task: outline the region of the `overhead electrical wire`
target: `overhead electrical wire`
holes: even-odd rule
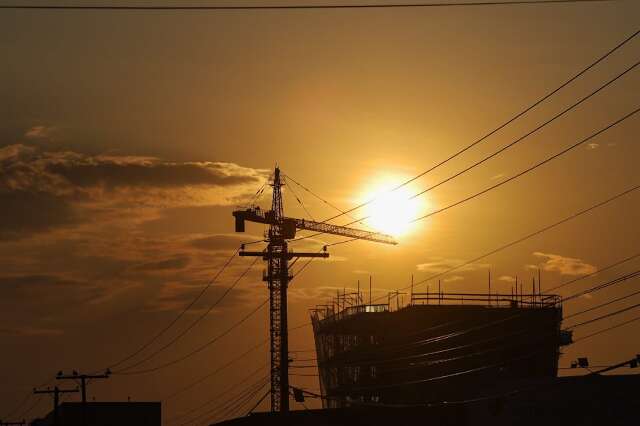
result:
[[[218,306],[246,275],[253,267],[259,259],[257,256],[251,263],[222,294],[218,297],[214,303],[213,303],[186,328],[183,330],[172,339],[164,345],[144,358],[135,363],[114,372],[119,373],[128,371],[152,359],[159,354],[176,343],[180,339],[196,326],[201,321],[210,314],[213,309]]]
[[[424,215],[413,219],[408,223],[414,223],[431,217],[470,201],[519,178],[556,159],[580,146],[610,129],[636,114],[640,112],[640,108],[636,108],[631,112],[596,132],[559,152],[510,177],[483,190],[473,194],[458,201]],[[338,245],[354,241],[356,238],[349,239],[325,245],[328,247]],[[378,234],[378,232],[374,232],[368,235],[373,235]],[[636,65],[640,63],[639,61]]]
[[[600,316],[595,318],[590,319],[570,326],[565,329],[570,330],[578,327],[591,324],[591,323],[599,321],[605,319],[636,309],[640,306],[640,302],[631,306],[626,307]]]
[[[569,319],[601,308],[620,301],[628,299],[639,294],[640,294],[640,291],[637,291],[630,294],[623,296],[617,298],[600,304],[596,306],[579,311],[567,316],[563,317],[563,322]]]
[[[569,296],[562,298],[562,303],[596,292],[620,283],[640,276],[640,269],[634,271],[618,277],[614,279],[604,283],[593,286],[585,290],[580,291]]]
[[[449,373],[437,376],[395,383],[379,385],[365,386],[356,389],[354,391],[370,389],[380,389],[397,387],[423,383],[451,378],[476,372],[494,368],[509,364],[511,362],[529,358],[536,355],[537,353],[549,349],[545,348],[541,348],[541,349],[525,355],[523,356],[511,358],[505,361],[504,360],[498,363],[476,367],[466,370]],[[572,326],[571,329],[581,327],[628,311],[635,308],[640,307],[640,303],[636,305],[616,311],[588,321]],[[462,358],[472,356],[474,356],[474,353],[463,356]]]
[[[260,304],[225,331],[217,335],[200,346],[184,355],[159,365],[145,369],[115,373],[113,374],[126,375],[133,375],[144,374],[154,372],[179,363],[201,352],[205,349],[229,334],[245,322],[254,315],[261,309],[268,304],[269,299],[267,298]]]
[[[634,32],[611,49],[557,87],[551,90],[539,99],[503,123],[470,144],[426,170],[415,176],[390,189],[386,192],[393,192],[409,184],[442,166],[477,145],[515,121],[566,87],[617,51],[640,34],[640,29]],[[370,199],[325,220],[322,222],[327,222],[359,209],[375,201],[377,197]]]
[[[637,190],[640,189],[640,185],[636,185],[605,200],[590,206],[560,220],[530,233],[472,259],[421,280],[414,282],[414,287],[423,283],[427,282],[445,275],[476,262],[527,240],[590,212],[600,207],[604,206]],[[588,275],[590,276],[603,271],[614,267],[633,259],[640,257],[640,252],[634,255],[609,266],[606,269],[602,268],[595,272]],[[552,291],[560,288],[579,280],[585,277],[581,277],[562,284],[558,286],[551,288],[545,291]],[[410,285],[400,289],[401,291],[412,287]]]
[[[261,347],[266,345],[269,341],[269,339],[265,339],[260,342],[239,355],[236,356],[226,363],[212,371],[176,391],[175,391],[162,399],[164,401],[172,399],[181,394],[189,390],[202,383],[210,378],[215,376],[233,365],[248,355]]]
[[[259,392],[269,381],[267,376],[263,376],[247,387],[227,398],[217,405],[186,422],[182,423],[183,426],[200,420],[201,419],[206,419],[210,420],[225,414],[228,410],[236,408],[246,402],[247,399],[251,399],[251,394],[257,390]]]
[[[590,93],[544,122],[515,140],[470,165],[462,170],[419,192],[409,197],[408,201],[423,195],[456,178],[470,171],[476,167],[495,157],[529,137],[580,105],[584,102],[597,94],[640,65],[640,61],[638,61]],[[359,238],[352,238],[327,245],[327,247],[346,243],[357,240]],[[422,217],[416,218],[409,222],[410,223],[425,219],[441,211],[436,211]],[[295,241],[316,236],[323,234],[323,232],[318,232],[305,237],[301,237],[293,241]],[[497,184],[493,187],[497,187],[518,177],[517,175]],[[355,221],[345,224],[344,227],[371,217],[365,216]],[[381,233],[373,230],[369,235],[376,235]],[[450,207],[446,207],[443,211]]]
[[[633,255],[606,266],[595,271],[574,279],[568,281],[559,285],[552,287],[545,291],[554,291],[581,280],[595,275],[618,266],[622,264],[630,261],[640,257],[640,252]]]
[[[219,415],[221,419],[231,418],[238,415],[240,412],[244,411],[243,407],[250,403],[269,383],[267,379],[260,387],[255,388],[251,393],[247,395],[242,399]],[[215,418],[214,416],[209,419]]]
[[[230,257],[225,262],[210,281],[204,287],[183,309],[175,318],[138,349],[127,356],[112,364],[106,367],[106,369],[112,369],[135,357],[154,343],[180,320],[203,296],[212,285],[229,266],[240,250],[236,249]]]
[[[369,225],[353,216],[344,210],[338,207],[326,199],[320,196],[316,193],[287,174],[286,178],[319,200],[333,209],[350,218],[355,220],[359,223],[363,225],[368,227]],[[327,221],[326,219],[323,223]],[[356,223],[355,221],[351,223]]]
[[[448,269],[442,272],[437,273],[421,280],[414,282],[413,287],[417,286],[450,273],[463,267],[467,266],[501,251],[541,234],[558,226],[579,217],[635,191],[640,189],[640,185],[636,185],[628,189],[613,196],[579,211],[558,221],[530,233],[470,260],[459,264]],[[640,257],[640,252],[616,262],[582,277],[576,278],[564,283],[546,290],[547,291],[553,291],[588,277],[615,267],[632,260]],[[377,301],[382,299],[387,296],[380,296],[371,300]],[[407,290],[413,286],[410,285],[397,290]]]
[[[574,340],[574,344],[579,342],[599,335],[613,330],[629,324],[640,320],[640,314],[639,316],[615,325],[609,327],[578,338]]]
[[[143,11],[147,10],[164,11],[231,11],[254,10],[308,10],[331,9],[377,9],[410,8],[457,7],[502,6],[531,5],[574,4],[583,3],[608,3],[620,0],[505,0],[503,1],[477,1],[456,3],[452,2],[401,3],[389,4],[377,3],[355,4],[300,4],[278,5],[184,5],[142,5],[138,6],[134,5],[20,5],[16,4],[10,5],[0,5],[0,9],[33,10],[117,10]]]
[[[240,381],[235,383],[228,387],[222,392],[217,393],[214,397],[207,400],[203,403],[189,410],[168,419],[167,420],[168,423],[174,423],[179,420],[192,414],[211,404],[216,401],[219,401],[219,399],[230,392],[234,390],[256,376],[256,375],[266,369],[269,365],[263,365],[258,368],[252,371]]]
[[[429,346],[435,343],[440,343],[446,340],[466,335],[470,333],[505,323],[531,314],[536,310],[528,310],[510,316],[486,323],[455,331],[441,335],[431,337],[406,344],[399,345],[393,344],[386,347],[376,347],[375,353],[386,350],[392,350],[396,351],[414,347],[422,347]],[[640,269],[630,273],[624,274],[608,281],[591,287],[573,294],[562,299],[562,302],[569,301],[585,295],[596,292],[640,276]],[[424,356],[428,356],[473,346],[484,343],[484,341],[481,341],[456,347],[450,347],[420,354],[413,354],[412,357]],[[375,363],[377,359],[366,358],[368,353],[374,353],[371,351],[364,351],[360,354],[366,357],[353,361],[363,363],[371,362]],[[385,360],[407,360],[408,356],[404,355],[396,358],[386,356]]]
[[[316,221],[314,217],[307,208],[303,201],[297,194],[293,189],[292,185],[288,185],[287,187],[299,204],[303,209],[308,216],[312,221]],[[287,178],[285,175],[284,177],[285,183],[289,180]]]

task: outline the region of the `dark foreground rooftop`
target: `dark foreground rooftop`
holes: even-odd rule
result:
[[[494,389],[490,397],[485,396],[474,401],[439,403],[429,407],[398,408],[394,407],[354,406],[348,408],[295,411],[287,415],[267,413],[256,413],[249,416],[218,423],[225,426],[291,426],[295,425],[314,426],[363,426],[367,425],[402,426],[428,425],[433,426],[510,426],[514,425],[559,426],[636,426],[640,424],[640,374],[634,375],[565,377],[522,384],[508,392]]]
[[[54,412],[49,413],[44,419],[35,420],[31,425],[38,426],[47,426],[51,425],[66,426],[114,426],[118,425],[145,426],[161,426],[161,402],[88,402],[84,408],[81,402],[68,402],[60,404],[57,415],[57,423]]]

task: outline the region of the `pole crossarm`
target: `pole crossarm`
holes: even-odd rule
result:
[[[330,253],[324,252],[317,252],[313,253],[305,252],[287,252],[286,256],[289,260],[295,257],[316,258],[328,258]],[[261,257],[265,260],[268,260],[274,257],[277,254],[261,251],[240,251],[238,256],[257,257]],[[279,252],[276,256],[280,257],[282,256]]]
[[[42,390],[34,389],[33,392],[35,394],[54,394],[59,393],[57,394],[68,393],[75,393],[79,392],[79,388],[71,389],[59,389],[56,387],[53,389],[48,389]]]

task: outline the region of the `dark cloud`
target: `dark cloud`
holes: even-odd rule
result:
[[[0,240],[17,238],[80,222],[81,216],[78,210],[67,199],[47,193],[16,190],[18,191],[0,191],[0,206]]]
[[[146,217],[154,217],[165,208],[207,205],[228,205],[246,197],[256,186],[264,181],[266,175],[264,171],[221,162],[171,162],[149,157],[123,156],[93,156],[70,151],[46,152],[37,147],[22,145],[11,145],[0,148],[0,202],[3,207],[0,219],[0,239],[15,239],[67,225],[77,224],[90,217],[93,222],[108,221],[140,221]]]
[[[244,242],[252,240],[245,235],[215,235],[212,236],[195,239],[190,242],[191,246],[198,249],[205,250],[225,250],[236,249]]]
[[[234,220],[232,214],[233,208],[229,206],[214,206],[207,205],[203,206],[195,206],[171,208],[165,209],[160,212],[159,216],[140,224],[139,229],[145,233],[165,235],[166,234],[213,234],[227,232],[233,229]]]
[[[110,160],[100,160],[102,161],[78,162],[73,161],[47,164],[46,172],[61,176],[73,185],[84,187],[104,186],[109,189],[128,187],[176,187],[197,185],[220,186],[232,186],[258,182],[258,176],[242,175],[227,175],[224,165],[216,163],[166,163],[155,161],[141,162]]]
[[[97,300],[104,295],[104,290],[88,282],[67,278],[52,274],[17,274],[0,276],[0,293],[2,301],[0,305],[5,305],[5,309],[19,309],[19,304],[27,302],[33,308],[37,306],[45,309],[40,312],[46,312],[47,307],[54,306],[62,301],[71,304],[78,303],[83,304]]]
[[[145,263],[134,267],[135,270],[144,271],[161,271],[182,269],[189,265],[190,259],[185,256],[183,257],[179,257],[158,261]]]

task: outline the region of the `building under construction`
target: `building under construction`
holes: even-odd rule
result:
[[[321,390],[325,409],[367,404],[385,405],[420,404],[471,400],[492,390],[514,388],[516,383],[556,377],[561,344],[570,343],[570,336],[561,332],[562,306],[559,296],[539,294],[510,294],[412,293],[404,306],[398,293],[390,294],[385,304],[364,303],[360,291],[349,294],[340,294],[332,304],[319,306],[312,310],[312,314]]]

